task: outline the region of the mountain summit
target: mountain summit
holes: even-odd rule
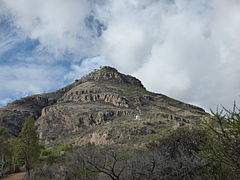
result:
[[[85,76],[71,84],[57,91],[50,93],[31,96],[17,100],[0,109],[0,125],[6,127],[13,135],[17,135],[22,126],[24,119],[28,116],[34,117],[40,136],[41,142],[47,144],[53,142],[63,141],[75,145],[85,144],[89,142],[99,144],[123,143],[128,140],[141,138],[160,133],[167,130],[181,126],[190,126],[208,115],[204,110],[198,107],[178,101],[161,94],[158,94],[147,91],[139,80],[131,76],[120,73],[112,67],[105,66]]]
[[[132,86],[136,86],[144,88],[144,87],[141,82],[137,79],[129,75],[125,75],[120,73],[114,68],[107,66],[102,66],[104,67],[100,67],[100,69],[96,70],[93,72],[84,77],[80,80],[81,82],[86,81],[109,81],[122,84],[127,84]]]

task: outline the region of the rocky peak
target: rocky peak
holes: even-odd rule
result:
[[[82,82],[92,81],[103,82],[105,81],[118,83],[123,84],[127,84],[140,87],[145,89],[141,82],[141,81],[136,78],[132,76],[123,74],[119,72],[118,71],[117,69],[107,66],[102,66],[104,67],[100,67],[100,69],[96,69],[95,71],[80,79],[79,81]]]
[[[139,80],[129,75],[122,74],[112,67],[104,66],[85,76],[71,84],[61,89],[51,93],[37,95],[26,97],[9,104],[9,105],[0,109],[0,126],[6,127],[14,136],[18,134],[26,117],[31,115],[36,121],[36,125],[40,135],[41,142],[45,143],[49,143],[65,137],[78,132],[80,138],[87,131],[95,128],[101,131],[103,126],[109,128],[109,134],[113,137],[128,137],[128,135],[145,135],[153,133],[157,131],[162,127],[163,123],[167,124],[166,127],[179,127],[183,125],[190,125],[207,115],[202,109],[175,100],[161,94],[152,93],[147,91]],[[92,137],[90,142],[99,141],[97,137],[101,138],[104,133],[97,131],[85,138]],[[140,126],[136,123],[134,117],[140,121]],[[116,125],[119,128],[111,128]],[[103,143],[103,140],[97,143]],[[146,121],[147,125],[143,125]],[[114,129],[118,129],[115,133]],[[149,123],[150,120],[154,122]]]

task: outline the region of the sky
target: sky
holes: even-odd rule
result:
[[[164,94],[182,101],[202,107],[206,110],[215,109],[219,104],[231,109],[234,101],[240,102],[240,0],[234,0],[108,0],[4,0],[0,0],[0,107],[16,99],[30,95],[48,92],[56,90],[92,71],[100,66],[107,65],[117,68],[120,72],[132,75],[140,79],[146,88],[151,91]]]

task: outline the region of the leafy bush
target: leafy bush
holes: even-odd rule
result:
[[[213,176],[221,177],[223,179],[240,179],[240,111],[235,104],[233,110],[228,110],[224,108],[220,111],[214,112],[212,111],[213,116],[211,120],[204,122],[203,128],[208,131],[208,137],[205,144],[202,148],[202,150],[199,154],[201,157],[206,159],[209,163],[210,170]]]
[[[52,154],[48,156],[47,157],[46,161],[47,165],[51,165],[57,162],[57,161],[59,157],[60,156],[57,156]]]
[[[51,150],[47,149],[41,149],[40,152],[40,157],[46,157],[52,155],[53,153]]]
[[[73,151],[72,150],[72,147],[68,145],[60,145],[62,146],[58,146],[56,149],[55,154],[59,156],[62,151],[69,152]]]

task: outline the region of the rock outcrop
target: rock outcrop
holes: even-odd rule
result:
[[[93,142],[99,144],[104,144],[117,143],[118,139],[110,137],[117,136],[122,140],[132,136],[154,134],[161,128],[163,124],[170,127],[175,127],[187,125],[195,123],[206,116],[208,116],[203,109],[170,98],[164,95],[148,92],[139,80],[131,76],[119,73],[116,69],[109,67],[103,67],[95,71],[67,86],[55,92],[44,94],[36,95],[20,99],[0,109],[0,125],[6,127],[13,135],[17,135],[21,128],[24,120],[28,116],[33,116],[36,121],[36,125],[39,132],[42,143],[49,143],[75,134],[78,137],[72,138],[77,141],[71,144],[83,144],[89,142]],[[121,126],[116,132],[111,130],[112,124],[120,124],[126,121],[134,122],[126,128]],[[135,123],[134,117],[138,115],[141,122]],[[150,118],[154,122],[144,122]],[[103,130],[100,128],[107,128],[109,131]],[[108,132],[114,132],[111,136]],[[88,130],[93,132],[87,132]]]

